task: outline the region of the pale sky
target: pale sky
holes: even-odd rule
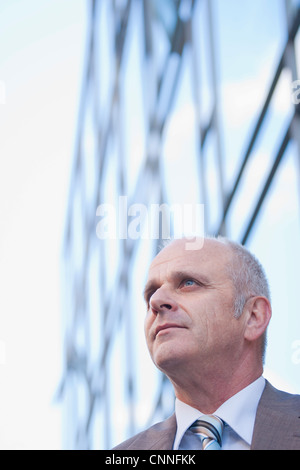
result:
[[[59,407],[52,404],[61,373],[62,347],[60,281],[60,265],[62,240],[73,150],[84,55],[85,38],[86,0],[54,0],[50,2],[37,0],[0,0],[0,80],[4,85],[5,94],[0,107],[0,206],[1,222],[0,245],[0,283],[2,287],[0,298],[0,341],[2,345],[2,363],[0,367],[0,448],[61,448],[61,420]]]

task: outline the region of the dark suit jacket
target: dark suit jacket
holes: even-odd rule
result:
[[[254,428],[251,450],[300,450],[300,395],[292,395],[278,390],[266,381],[266,385],[258,406]],[[175,413],[172,416],[129,439],[114,448],[114,450],[172,450],[176,432],[176,422]]]

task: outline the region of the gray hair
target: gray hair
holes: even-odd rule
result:
[[[232,261],[227,268],[229,276],[232,280],[236,293],[234,314],[236,318],[239,318],[243,311],[246,301],[252,296],[262,296],[271,301],[270,289],[265,272],[261,264],[258,260],[248,249],[236,242],[234,242],[223,237],[218,237],[215,239],[230,247],[234,256],[233,257]]]

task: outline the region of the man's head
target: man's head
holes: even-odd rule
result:
[[[220,373],[225,368],[228,375],[243,363],[257,368],[261,367],[263,354],[265,333],[271,314],[269,287],[263,271],[257,260],[244,248],[224,238],[216,239],[206,237],[202,248],[198,250],[186,250],[186,239],[174,240],[157,255],[150,266],[148,279],[145,289],[145,299],[147,303],[147,313],[145,323],[145,332],[148,346],[153,362],[171,378],[178,373],[195,374],[200,367],[203,372],[210,369]]]

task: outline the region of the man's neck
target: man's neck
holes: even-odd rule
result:
[[[205,414],[211,414],[217,409],[226,401],[241,390],[253,382],[262,375],[263,368],[262,366],[252,370],[241,374],[237,371],[230,375],[225,375],[216,371],[214,371],[210,376],[207,372],[204,374],[200,373],[199,377],[192,377],[187,380],[175,380],[171,378],[170,379],[174,387],[176,397],[183,402],[199,410]]]

